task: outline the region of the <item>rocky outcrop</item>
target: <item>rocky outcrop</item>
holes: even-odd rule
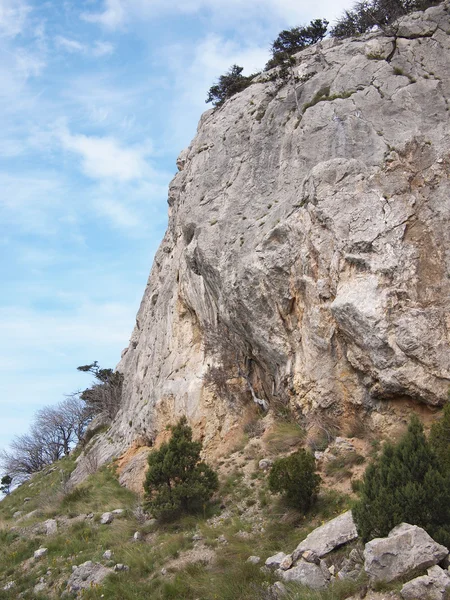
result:
[[[404,600],[414,600],[418,599],[437,600],[444,600],[448,597],[447,592],[450,588],[450,576],[448,572],[436,565],[428,569],[426,575],[416,578],[406,583],[401,590],[401,595]]]
[[[209,455],[224,453],[242,416],[242,405],[256,397],[268,403],[287,402],[305,419],[325,409],[338,423],[357,410],[365,410],[372,426],[385,427],[384,401],[413,400],[436,406],[444,402],[450,382],[449,304],[450,278],[450,34],[449,2],[401,19],[395,37],[377,33],[342,41],[327,39],[296,55],[295,78],[284,82],[265,74],[218,109],[207,111],[200,120],[197,136],[177,160],[179,170],[169,188],[169,225],[154,262],[130,342],[117,368],[125,375],[123,405],[109,431],[94,442],[89,454],[97,465],[120,455],[131,446],[149,446],[160,441],[165,425],[186,414]],[[238,346],[244,361],[231,375],[235,385],[229,394],[205,385],[205,374]],[[219,322],[229,336],[214,336],[220,351],[217,356],[205,353],[204,339],[214,334]],[[88,462],[82,458],[71,482],[80,481],[88,471]]]
[[[364,568],[371,581],[391,582],[416,572],[438,564],[449,554],[448,549],[434,541],[424,530],[419,527],[404,523],[392,529],[387,538],[377,538],[367,543],[364,552],[365,564]]]
[[[100,584],[106,577],[114,572],[113,570],[104,566],[99,563],[94,563],[91,561],[87,561],[79,566],[73,566],[73,571],[67,583],[67,590],[78,595],[84,590]]]
[[[293,561],[297,560],[305,551],[310,550],[314,552],[321,558],[336,548],[340,546],[356,539],[358,535],[351,511],[347,512],[326,523],[309,534],[297,547],[293,554]]]

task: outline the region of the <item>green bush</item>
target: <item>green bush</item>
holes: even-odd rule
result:
[[[397,445],[385,445],[380,455],[368,467],[362,479],[360,497],[353,510],[353,515],[360,535],[364,541],[377,537],[386,536],[392,528],[403,521],[423,527],[436,540],[447,545],[450,541],[450,478],[443,465],[438,458],[424,434],[422,426],[417,416],[413,416],[406,433]]]
[[[220,76],[217,84],[213,85],[209,90],[206,103],[212,102],[215,107],[219,107],[228,99],[237,93],[245,89],[250,85],[252,80],[255,75],[246,76],[242,75],[243,67],[234,64],[225,74]]]
[[[288,65],[291,56],[309,46],[320,41],[325,37],[329,22],[324,19],[314,19],[308,26],[296,27],[286,30],[282,30],[271,46],[272,57],[265,66],[265,71],[278,66]]]
[[[443,413],[440,420],[433,424],[430,433],[430,443],[440,462],[447,472],[450,472],[450,402],[444,408]]]
[[[148,507],[156,517],[165,518],[172,518],[183,512],[193,512],[202,508],[218,488],[218,476],[205,462],[200,461],[201,443],[192,441],[192,430],[187,424],[186,418],[182,417],[176,426],[172,427],[172,435],[170,440],[162,445],[159,450],[151,452],[148,460],[149,466],[144,487],[147,495]]]
[[[272,492],[283,493],[290,504],[295,507],[304,511],[308,510],[316,498],[320,483],[320,477],[316,473],[316,463],[314,455],[302,449],[286,457],[275,460],[269,475],[269,487]]]

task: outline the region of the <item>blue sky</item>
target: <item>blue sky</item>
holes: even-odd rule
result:
[[[166,228],[168,182],[174,174],[176,157],[194,135],[209,86],[234,63],[241,64],[247,74],[261,69],[269,56],[270,43],[282,28],[309,22],[312,18],[325,17],[332,21],[349,3],[344,0],[318,0],[314,3],[289,0],[0,0],[0,236],[2,293],[0,299],[0,449],[16,434],[25,432],[37,408],[58,402],[66,394],[90,384],[87,375],[76,372],[76,366],[96,360],[104,367],[115,366],[129,338],[154,254]]]

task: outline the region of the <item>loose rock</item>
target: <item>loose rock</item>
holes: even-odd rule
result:
[[[294,563],[306,550],[312,550],[321,558],[336,548],[357,538],[358,534],[352,515],[351,511],[348,511],[339,516],[311,532],[297,547],[293,554]]]
[[[447,549],[433,540],[422,528],[404,523],[392,529],[387,538],[377,538],[367,543],[364,550],[365,563],[364,567],[366,572],[372,581],[379,581],[390,582],[410,574],[418,570],[428,568],[441,562],[449,553]]]
[[[404,600],[415,600],[419,599],[434,600],[446,600],[447,596],[447,592],[450,588],[450,577],[449,572],[436,565],[428,569],[427,574],[421,577],[418,577],[406,583],[402,588],[400,593]]]
[[[100,521],[101,524],[109,524],[113,522],[114,518],[114,514],[111,512],[106,512],[102,514]]]
[[[46,548],[38,548],[34,553],[34,557],[35,559],[39,559],[48,554],[48,549]]]

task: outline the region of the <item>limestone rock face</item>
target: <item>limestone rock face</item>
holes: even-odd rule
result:
[[[392,529],[387,538],[378,538],[366,543],[364,551],[365,564],[364,568],[371,580],[389,582],[405,577],[415,572],[439,564],[448,554],[448,549],[434,541],[422,528],[404,523]]]
[[[436,565],[427,570],[427,575],[416,578],[406,583],[401,590],[401,595],[404,600],[415,600],[418,598],[423,598],[429,600],[445,600],[447,596],[447,591],[450,587],[450,577],[449,572]]]
[[[219,108],[203,113],[195,139],[176,161],[179,169],[169,188],[169,226],[155,258],[129,345],[117,367],[125,376],[123,405],[109,431],[93,444],[89,455],[98,466],[132,446],[147,446],[159,441],[166,425],[185,414],[210,455],[222,453],[241,417],[248,386],[242,381],[243,400],[235,402],[205,385],[204,376],[215,362],[204,350],[205,333],[220,321],[245,348],[249,375],[256,393],[268,402],[286,401],[304,416],[325,409],[340,418],[357,407],[379,415],[385,401],[412,399],[436,406],[444,402],[450,383],[450,111],[450,19],[448,2],[400,20],[396,39],[379,32],[343,41],[328,39],[297,54],[294,82],[269,81],[270,73],[260,75],[252,85]],[[81,459],[71,481],[80,481],[88,472],[88,463]]]

